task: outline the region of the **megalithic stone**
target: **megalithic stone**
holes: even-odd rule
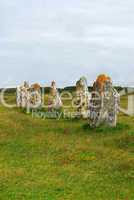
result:
[[[60,109],[62,106],[63,105],[62,102],[59,92],[56,86],[56,82],[54,81],[52,81],[51,86],[51,92],[50,92],[52,100],[51,98],[50,103],[50,108],[53,109]]]
[[[77,106],[77,112],[80,114],[78,115],[84,118],[87,118],[89,114],[89,107],[90,95],[88,89],[87,79],[85,77],[81,77],[76,83],[76,99],[75,103]]]
[[[17,105],[23,108],[25,108],[27,113],[29,113],[31,108],[36,108],[41,106],[42,99],[41,98],[41,94],[40,85],[37,83],[30,86],[29,85],[26,81],[25,81],[23,85],[17,88]]]
[[[134,116],[134,94],[130,95],[128,97],[128,114],[132,116]]]
[[[91,127],[96,127],[103,123],[107,124],[109,126],[115,127],[117,122],[117,115],[119,108],[119,102],[120,100],[118,92],[115,90],[112,84],[111,78],[105,75],[99,75],[93,85],[93,91],[90,104],[90,117],[89,122]]]
[[[37,83],[36,83],[32,85],[31,86],[29,90],[29,104],[31,108],[39,108],[40,107],[42,103],[41,92],[41,86]]]

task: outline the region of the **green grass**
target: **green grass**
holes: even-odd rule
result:
[[[31,115],[27,115],[19,110],[15,109],[8,109],[0,106],[0,200],[134,200],[134,118],[120,114],[118,124],[116,128],[101,127],[94,129],[90,129],[86,120],[51,120],[49,119],[43,120],[36,118],[32,118]]]

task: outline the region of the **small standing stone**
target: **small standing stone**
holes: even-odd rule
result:
[[[51,86],[51,92],[50,90],[51,98],[50,107],[53,109],[60,109],[62,106],[63,105],[62,102],[60,95],[56,86],[56,82],[54,81],[52,81]]]

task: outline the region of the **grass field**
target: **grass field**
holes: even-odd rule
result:
[[[120,114],[117,128],[112,128],[102,127],[95,129],[90,129],[85,120],[53,120],[48,119],[44,120],[32,117],[31,115],[27,115],[19,110],[15,109],[7,109],[0,105],[0,200],[134,200],[134,118]]]

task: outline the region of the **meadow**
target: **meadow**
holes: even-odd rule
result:
[[[62,119],[58,120],[52,119],[48,119],[32,118],[31,114],[26,114],[21,110],[16,108],[12,109],[6,108],[0,105],[0,200],[134,200],[134,118],[120,113],[117,126],[116,128],[110,128],[103,126],[95,129],[91,129],[88,124],[87,120],[77,119]],[[122,105],[126,106],[126,96],[122,100]],[[13,101],[14,97],[10,96],[9,100]]]

